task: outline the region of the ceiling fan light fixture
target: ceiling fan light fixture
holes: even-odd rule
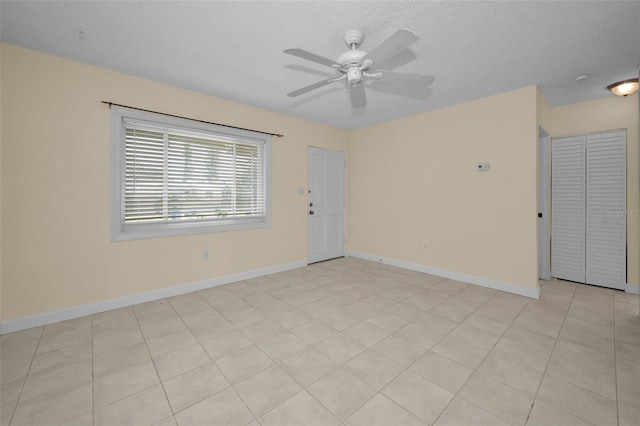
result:
[[[352,108],[363,108],[367,103],[365,89],[365,81],[374,79],[379,80],[388,77],[389,82],[401,89],[408,87],[423,89],[433,81],[433,77],[410,73],[401,73],[377,69],[376,64],[382,64],[388,59],[401,52],[412,44],[418,41],[418,37],[411,31],[401,28],[371,51],[367,52],[358,49],[364,35],[360,30],[352,29],[345,32],[344,42],[350,48],[335,60],[298,48],[286,49],[282,52],[332,68],[335,76],[303,87],[287,94],[290,97],[296,97],[338,81],[344,80]]]
[[[611,91],[615,95],[625,97],[638,91],[639,87],[638,77],[633,79],[629,79],[614,83],[608,86],[607,89]]]
[[[351,67],[347,72],[347,78],[349,85],[354,86],[355,86],[361,83],[362,79],[362,77],[363,71],[356,67]]]

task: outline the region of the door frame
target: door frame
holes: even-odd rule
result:
[[[549,197],[550,191],[550,136],[545,129],[539,126],[538,135],[538,154],[537,171],[538,175],[537,184],[537,210],[538,216],[542,213],[542,218],[538,217],[537,223],[538,249],[538,271],[539,279],[546,280],[551,279],[550,256],[550,248],[551,244],[550,235],[550,201]]]

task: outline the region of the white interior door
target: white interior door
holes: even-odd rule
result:
[[[585,136],[556,138],[552,139],[552,247],[551,251],[552,261],[552,276],[557,278],[585,283],[585,154]]]
[[[308,229],[308,262],[311,263],[344,256],[344,181],[345,159],[343,152],[317,148],[309,148],[308,155],[309,184]]]
[[[552,144],[552,275],[557,278],[624,290],[626,280],[626,131],[621,130],[572,137],[554,138]]]
[[[613,288],[624,289],[626,280],[626,132],[622,130],[587,135],[586,181],[586,283]]]

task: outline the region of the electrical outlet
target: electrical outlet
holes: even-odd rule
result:
[[[424,242],[423,244],[423,248],[426,249],[428,248],[427,242]]]
[[[206,260],[209,259],[209,249],[207,248],[202,251],[202,258]]]

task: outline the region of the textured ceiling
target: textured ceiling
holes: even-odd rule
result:
[[[259,1],[150,2],[80,1],[61,2],[7,1],[0,2],[0,38],[5,42],[193,90],[345,128],[357,128],[535,84],[539,85],[551,105],[555,106],[611,96],[604,88],[612,82],[637,76],[640,63],[640,2],[585,1],[451,2]],[[285,48],[298,47],[335,59],[347,49],[342,38],[345,30],[354,26],[366,32],[362,50],[371,50],[401,27],[410,29],[420,37],[419,41],[384,65],[397,71],[425,74],[436,77],[428,93],[416,94],[409,91],[400,96],[367,89],[368,106],[353,110],[343,86],[337,83],[296,98],[287,98],[286,93],[331,76],[330,68],[281,53]],[[590,78],[578,84],[574,78],[581,74],[590,74]]]

